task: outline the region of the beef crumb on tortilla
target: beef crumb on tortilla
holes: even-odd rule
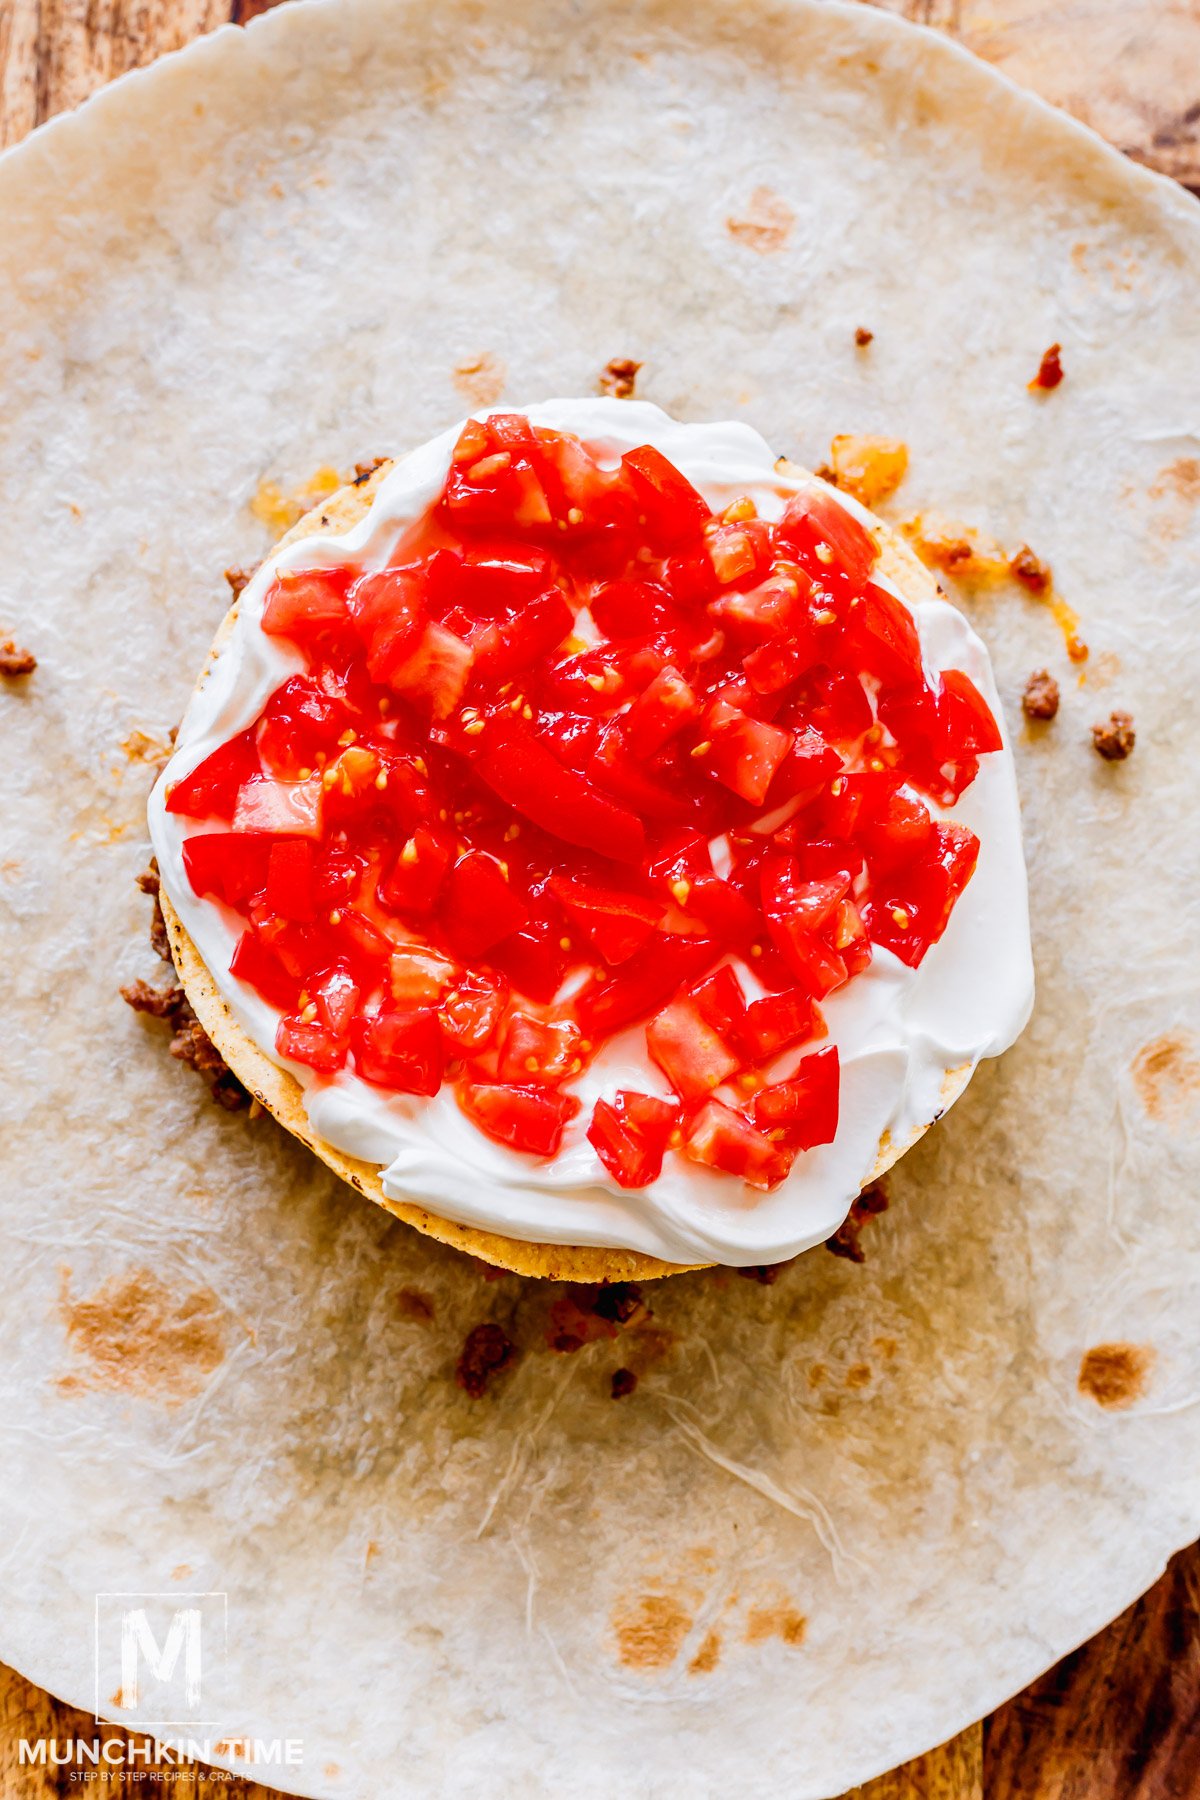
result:
[[[622,1367],[612,1373],[610,1388],[612,1399],[618,1399],[626,1397],[634,1392],[638,1383],[638,1376],[632,1369]]]
[[[854,337],[856,346],[860,348],[865,348],[873,342],[874,332],[860,325],[855,331]]]
[[[214,1102],[226,1110],[240,1110],[251,1105],[251,1096],[229,1067],[201,1025],[182,987],[176,982],[162,989],[140,978],[120,988],[122,998],[135,1010],[168,1022],[173,1029],[168,1053],[206,1079]],[[171,962],[169,941],[159,899],[161,882],[155,860],[135,878],[138,887],[154,901],[149,935],[152,947],[163,960]]]
[[[38,666],[37,659],[32,652],[17,645],[12,638],[0,641],[0,675],[16,678],[31,674]]]
[[[627,358],[612,358],[599,377],[598,392],[618,399],[634,397],[636,378],[642,366],[640,362]]]
[[[1061,344],[1055,342],[1043,353],[1037,373],[1029,385],[1031,390],[1049,391],[1059,386],[1064,377],[1061,359]]]
[[[236,565],[228,567],[224,570],[224,578],[229,586],[234,600],[238,599],[253,577],[261,563],[248,566]]]
[[[774,1285],[782,1271],[789,1264],[785,1261],[773,1264],[738,1267],[734,1272],[741,1278],[753,1281],[764,1286]]]
[[[455,1382],[472,1398],[481,1398],[493,1377],[511,1365],[518,1355],[518,1350],[499,1324],[489,1321],[476,1325],[467,1335],[455,1369]]]
[[[1060,702],[1060,692],[1058,682],[1045,669],[1032,672],[1028,679],[1022,697],[1022,707],[1027,717],[1032,720],[1045,721],[1053,719],[1058,713]]]
[[[832,1237],[826,1241],[825,1247],[831,1254],[862,1264],[866,1258],[860,1242],[862,1231],[869,1220],[885,1211],[890,1203],[881,1185],[873,1184],[861,1192],[853,1202],[847,1218]]]
[[[1051,585],[1052,575],[1050,567],[1037,556],[1028,545],[1022,545],[1011,558],[1009,566],[1014,577],[1032,592],[1039,594],[1045,593]]]
[[[1106,761],[1124,761],[1131,753],[1136,743],[1136,734],[1132,717],[1128,712],[1114,711],[1108,721],[1094,724],[1092,728],[1093,745],[1097,753]]]

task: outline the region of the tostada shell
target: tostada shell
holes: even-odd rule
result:
[[[525,1242],[449,1220],[416,1201],[398,1201],[384,1194],[379,1166],[350,1157],[314,1134],[305,1111],[301,1084],[257,1047],[233,1016],[165,890],[160,897],[176,969],[194,1011],[222,1056],[254,1098],[344,1181],[406,1223],[440,1241],[519,1275],[586,1282],[657,1278],[706,1264],[674,1264],[633,1250]],[[365,483],[349,483],[311,509],[281,538],[275,548],[317,533],[328,535],[348,531],[369,509],[375,491],[394,464],[386,458]],[[875,519],[874,529],[880,552],[879,569],[895,583],[911,605],[939,596],[937,583],[899,534]],[[930,1120],[899,1141],[884,1132],[870,1179],[878,1178],[921,1138],[936,1120]],[[939,1118],[959,1096],[970,1080],[973,1065],[963,1064],[945,1072]],[[238,608],[236,599],[220,625],[196,688],[204,685],[233,627]]]

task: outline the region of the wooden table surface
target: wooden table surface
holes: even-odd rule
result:
[[[846,1800],[1200,1800],[1200,1545],[1178,1554],[1156,1586],[1106,1630],[984,1721],[937,1750],[855,1792]],[[886,7],[955,36],[978,54],[1093,126],[1129,155],[1174,177],[1200,195],[1200,0],[1056,0],[1039,8],[1029,0],[882,0]],[[13,143],[55,112],[76,104],[104,82],[227,21],[242,25],[274,0],[0,0],[0,146]],[[0,1666],[0,1795],[5,1800],[45,1800],[79,1791],[77,1769],[18,1767],[18,1739],[93,1737],[95,1722]],[[176,1771],[169,1791],[176,1800],[273,1800],[267,1788],[198,1770]],[[112,1768],[104,1787],[111,1800],[126,1800],[147,1788]]]

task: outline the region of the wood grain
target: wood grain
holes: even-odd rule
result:
[[[1200,1793],[1200,1546],[1177,1556],[1160,1582],[1114,1624],[986,1721],[893,1773],[853,1791],[845,1800],[1196,1800]],[[1078,0],[1038,7],[1025,0],[879,0],[884,6],[958,38],[978,54],[1103,133],[1127,153],[1200,191],[1200,0]],[[114,77],[229,21],[243,24],[273,0],[0,0],[0,146],[15,143],[38,124]],[[92,1718],[51,1698],[14,1671],[0,1667],[0,1794],[7,1800],[59,1800],[79,1791],[78,1766],[32,1768],[18,1763],[19,1739],[92,1737],[98,1733]],[[194,1769],[170,1771],[173,1800],[273,1800],[267,1788]],[[148,1792],[147,1772],[167,1773],[158,1765],[137,1764],[142,1779],[113,1766],[103,1788],[111,1800],[131,1800]],[[103,1727],[102,1739],[127,1742],[118,1727]]]

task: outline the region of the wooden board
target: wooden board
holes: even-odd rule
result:
[[[998,1712],[942,1747],[848,1795],[845,1800],[1196,1800],[1200,1795],[1200,1546],[1177,1556],[1160,1582],[1119,1620]],[[1130,155],[1200,191],[1200,4],[1195,0],[1063,0],[1038,8],[1022,0],[882,0],[888,9],[946,31],[1014,78],[1087,122]],[[244,23],[273,0],[0,0],[0,145],[12,144],[54,113],[77,104],[98,85],[225,22]],[[93,1738],[98,1732],[91,1717],[61,1704],[14,1672],[0,1666],[0,1794],[7,1800],[56,1800],[80,1790],[78,1765],[33,1768],[19,1764],[19,1740]],[[172,1771],[171,1800],[273,1800],[268,1788],[196,1770]],[[112,1800],[128,1800],[152,1790],[148,1776],[160,1766],[139,1762],[128,1777],[116,1766],[105,1773],[104,1792]],[[126,1734],[107,1726],[98,1735],[120,1745]]]

